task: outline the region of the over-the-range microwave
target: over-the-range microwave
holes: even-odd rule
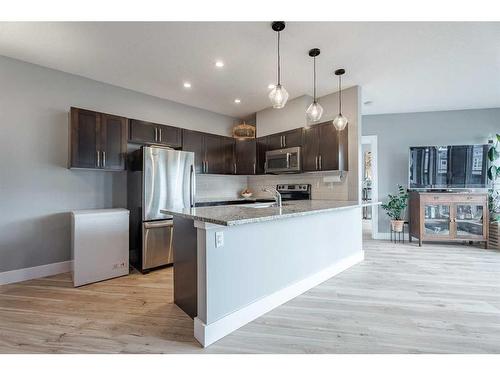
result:
[[[273,174],[296,173],[301,172],[301,147],[290,147],[292,148],[279,149],[266,152],[265,173]]]

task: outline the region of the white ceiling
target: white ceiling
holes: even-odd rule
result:
[[[244,116],[270,106],[267,98],[268,84],[276,82],[276,37],[268,22],[161,22],[157,23],[117,22],[65,23],[0,23],[0,54],[182,103],[237,117]],[[312,93],[312,62],[307,53],[310,48],[318,47],[322,50],[317,62],[319,96],[336,91],[337,82],[332,73],[335,68],[344,67],[347,72],[344,80],[345,86],[360,85],[363,91],[363,101],[373,101],[370,105],[363,105],[363,113],[368,114],[475,108],[500,107],[500,23],[401,23],[289,22],[282,34],[282,81],[292,98]],[[217,59],[224,60],[225,67],[219,70],[213,65]],[[193,84],[190,90],[183,88],[184,80]],[[241,98],[241,104],[234,104],[235,98]]]

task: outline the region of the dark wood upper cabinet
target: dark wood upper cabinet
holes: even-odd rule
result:
[[[174,148],[180,148],[182,145],[182,129],[176,127],[132,119],[130,122],[130,136],[129,141],[134,143],[149,144],[156,144],[165,145]]]
[[[257,173],[257,145],[255,139],[251,139],[249,140],[236,140],[234,150],[234,156],[236,168],[236,174],[243,175],[252,175]]]
[[[182,139],[182,150],[187,151],[194,152],[195,156],[195,172],[199,174],[200,173],[204,173],[205,165],[205,158],[204,137],[204,133],[184,129]]]
[[[194,131],[184,129],[182,139],[182,150],[187,151],[195,152],[195,173],[220,174],[235,174],[234,155],[234,139],[229,137],[222,136]]]
[[[69,168],[98,168],[98,151],[100,146],[99,142],[100,124],[100,115],[96,112],[75,108],[71,108],[70,113],[70,126],[69,139],[70,153]]]
[[[224,147],[223,140],[221,136],[209,134],[204,134],[205,146],[205,173],[214,174],[222,174],[226,173],[226,168],[224,154]]]
[[[237,166],[235,158],[235,139],[231,137],[221,137],[222,147],[223,160],[224,164],[224,174],[237,174]]]
[[[101,114],[101,132],[101,148],[101,161],[100,159],[101,168],[115,170],[124,170],[127,151],[127,119],[122,117],[105,114]]]
[[[265,154],[268,149],[267,142],[267,137],[260,137],[256,139],[256,173],[259,174],[264,174],[265,170]]]
[[[267,149],[271,150],[294,147],[298,147],[303,145],[303,129],[301,128],[292,130],[278,133],[267,136]]]
[[[72,107],[70,111],[70,130],[69,134],[70,156],[69,168],[88,168],[114,170],[125,170],[125,160],[127,149],[127,119],[122,117]]]
[[[320,132],[320,128],[317,126],[313,126],[309,128],[304,130],[304,144],[302,150],[302,171],[317,171],[319,168],[319,158]]]
[[[273,134],[266,137],[266,150],[272,150],[279,149],[283,148],[283,140],[282,135],[283,134],[279,133],[277,134]]]
[[[348,163],[347,154],[348,148],[347,144],[348,140],[348,129],[338,132],[330,120],[324,123],[312,126],[308,129],[304,129],[304,143],[302,151],[302,161],[303,171],[309,171],[348,170]]]
[[[283,137],[283,140],[284,148],[297,147],[299,147],[303,145],[303,130],[302,128],[298,128],[293,130],[282,133]]]

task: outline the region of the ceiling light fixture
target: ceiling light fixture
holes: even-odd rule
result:
[[[339,113],[335,118],[333,121],[333,124],[338,131],[342,131],[348,124],[348,119],[344,116],[342,114],[342,95],[341,76],[345,74],[345,70],[343,69],[338,69],[334,72],[339,78]]]
[[[186,88],[191,88],[191,84],[188,82],[184,82],[183,86]]]
[[[273,30],[277,33],[277,85],[271,89],[268,96],[272,104],[273,108],[280,109],[284,107],[288,99],[289,95],[285,88],[281,84],[281,77],[280,54],[280,33],[285,27],[285,21],[274,21],[271,26]]]
[[[224,62],[222,61],[216,61],[215,66],[219,68],[225,67],[224,66]]]
[[[269,84],[268,87],[268,89],[273,89],[275,86],[275,84]]]
[[[306,111],[307,118],[311,121],[316,122],[321,119],[323,113],[323,109],[321,105],[317,102],[316,93],[316,58],[320,53],[320,49],[314,48],[309,51],[309,56],[313,58],[313,102],[309,106]]]
[[[237,98],[235,100],[234,98],[234,103],[238,104],[241,103],[241,99]]]

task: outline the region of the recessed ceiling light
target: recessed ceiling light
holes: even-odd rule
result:
[[[268,89],[272,89],[276,86],[273,84],[269,84],[268,87]]]
[[[234,99],[234,103],[238,104],[242,102],[241,101],[239,98],[235,98],[237,99]]]
[[[191,83],[187,82],[184,82],[183,86],[186,88],[191,88]]]
[[[225,67],[224,66],[224,62],[219,60],[220,61],[216,61],[215,66],[219,68]]]

